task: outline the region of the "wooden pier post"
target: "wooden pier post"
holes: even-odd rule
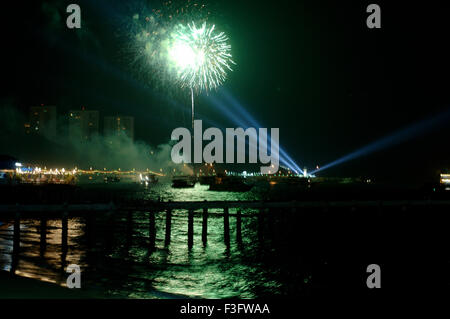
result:
[[[114,246],[114,240],[115,220],[115,214],[113,210],[111,210],[106,213],[106,223],[107,221],[106,230],[106,247],[105,247],[107,252],[113,251],[112,250]]]
[[[21,213],[17,212],[16,213],[14,216],[14,226],[13,245],[13,252],[14,254],[18,254],[20,249],[20,214]]]
[[[264,238],[264,221],[265,223],[264,217],[265,213],[264,208],[260,208],[258,216],[258,238],[260,242],[262,242]]]
[[[167,209],[166,212],[166,217],[165,236],[165,245],[166,247],[169,246],[171,239],[171,231],[172,215],[172,211],[171,209]]]
[[[269,240],[273,243],[276,242],[277,237],[276,230],[276,222],[275,215],[276,211],[273,209],[268,209],[268,211],[266,215],[268,232],[267,237],[271,239]]]
[[[63,264],[63,268],[65,268],[64,266],[67,254],[68,247],[67,246],[68,228],[68,215],[69,215],[67,211],[63,211],[61,221],[61,261]]]
[[[126,246],[127,250],[131,247],[132,243],[133,227],[133,213],[132,211],[128,211],[127,214],[126,233]]]
[[[208,214],[208,208],[206,207],[203,208],[202,221],[202,241],[204,246],[206,246],[207,242],[208,224],[207,226]]]
[[[44,216],[42,216],[40,220],[40,255],[41,257],[44,255],[46,248],[46,244],[47,226],[47,218]]]
[[[16,212],[15,215],[14,221],[13,240],[13,247],[12,262],[10,271],[13,275],[15,273],[18,263],[19,256],[20,250],[20,212]]]
[[[242,223],[242,216],[240,207],[237,211],[236,220],[236,238],[238,245],[241,245],[242,243],[242,235],[241,231]]]
[[[287,213],[287,217],[285,221],[285,225],[284,230],[285,228],[284,237],[285,238],[289,238],[290,234],[294,233],[296,230],[296,223],[291,222],[294,221],[297,219],[298,215],[298,210],[296,207],[292,207]]]
[[[87,242],[88,247],[91,248],[94,244],[94,219],[95,217],[93,213],[88,211],[87,213],[86,211],[86,218],[85,216]]]
[[[193,245],[193,217],[194,213],[192,209],[190,209],[188,213],[188,245],[189,249],[191,249]]]
[[[230,233],[229,224],[229,209],[230,208],[226,207],[224,209],[224,241],[227,247],[231,246],[230,245],[230,236],[229,231]]]
[[[155,211],[151,210],[149,213],[149,235],[150,249],[152,252],[155,248],[156,236],[155,217]]]

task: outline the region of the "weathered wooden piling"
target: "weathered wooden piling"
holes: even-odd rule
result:
[[[229,217],[229,209],[230,208],[226,207],[224,209],[224,240],[225,244],[227,247],[230,246],[230,236]]]
[[[149,213],[149,238],[150,248],[152,251],[155,247],[156,237],[155,216],[155,211],[151,210]]]
[[[166,217],[165,236],[165,245],[166,247],[169,246],[171,239],[171,231],[172,215],[172,211],[171,209],[167,209],[166,212]]]
[[[208,214],[208,208],[206,207],[203,208],[202,221],[202,241],[204,246],[206,246],[207,242],[208,224],[207,226]]]
[[[45,252],[46,248],[46,244],[47,226],[47,219],[45,216],[41,216],[40,223],[40,255],[43,256]]]
[[[128,211],[127,213],[126,232],[126,248],[128,249],[130,248],[132,244],[133,226],[133,213],[132,211]]]
[[[258,238],[261,243],[264,239],[264,230],[265,210],[264,208],[260,208],[259,210],[258,219]]]
[[[284,226],[285,232],[284,234],[286,238],[287,237],[292,233],[296,231],[296,224],[288,221],[296,220],[296,218],[298,215],[298,209],[294,207],[287,211],[287,217],[285,223],[285,228]]]
[[[106,251],[110,252],[112,249],[114,245],[114,240],[115,220],[115,215],[113,210],[106,212],[106,220],[107,225],[106,234]]]
[[[14,275],[17,268],[19,258],[20,250],[20,212],[16,212],[14,218],[13,240],[13,246],[12,261],[10,271]]]
[[[188,245],[189,249],[192,248],[193,244],[193,222],[194,212],[191,208],[188,212]]]
[[[65,209],[62,213],[61,220],[61,267],[60,271],[63,273],[65,272],[66,264],[66,260],[68,249],[68,213]]]
[[[62,228],[61,236],[61,240],[62,252],[63,254],[67,253],[68,245],[68,213],[67,211],[63,211],[62,216],[62,223],[61,230]]]
[[[276,212],[274,208],[270,208],[272,209],[268,209],[268,213],[266,215],[268,230],[268,234],[267,234],[271,241],[274,242],[277,240],[277,236],[276,232],[277,230],[276,225],[276,221],[275,216]]]
[[[239,246],[240,245],[242,244],[242,234],[241,230],[242,224],[242,218],[241,209],[238,209],[236,215],[236,240]]]
[[[13,251],[14,253],[18,253],[20,248],[20,221],[21,215],[20,217],[20,212],[17,212],[15,215],[14,221],[13,238]]]
[[[87,213],[86,211],[85,224],[87,244],[90,249],[94,244],[94,217],[93,213],[88,211]]]

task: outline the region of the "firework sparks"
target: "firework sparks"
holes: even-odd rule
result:
[[[176,72],[170,69],[170,62],[169,52],[172,42],[172,35],[177,26],[186,24],[191,21],[204,22],[208,21],[211,13],[206,5],[190,0],[188,1],[162,1],[160,5],[152,9],[140,2],[133,7],[131,14],[127,20],[122,24],[121,33],[128,38],[128,45],[124,47],[121,53],[124,59],[127,59],[130,67],[135,76],[157,89],[164,90],[171,94],[173,91],[173,84],[179,80]]]
[[[227,43],[228,39],[224,32],[216,33],[214,24],[210,27],[204,22],[200,28],[197,28],[194,22],[186,26],[182,25],[177,26],[171,37],[171,43],[168,54],[169,58],[170,66],[175,69],[177,79],[180,83],[182,87],[187,87],[197,92],[204,90],[214,89],[221,85],[225,80],[227,76],[227,71],[232,71],[231,65],[235,64],[232,59],[231,50],[231,45]]]
[[[231,46],[228,42],[228,37],[222,32],[217,32],[213,24],[206,24],[211,12],[204,6],[191,1],[185,2],[182,6],[168,0],[161,9],[141,10],[142,14],[136,13],[131,17],[133,22],[129,28],[134,40],[128,49],[134,57],[130,64],[137,67],[137,74],[148,78],[149,82],[153,82],[153,87],[161,88],[168,84],[178,83],[177,87],[190,89],[192,109],[192,127],[194,122],[194,94],[218,88],[226,79],[228,71],[232,71],[231,65],[235,64],[231,54]],[[194,20],[202,27],[197,27]],[[151,72],[143,72],[144,69]],[[172,89],[173,85],[168,86]]]

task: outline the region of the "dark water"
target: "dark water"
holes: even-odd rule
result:
[[[5,220],[0,229],[0,266],[2,270],[13,271],[18,275],[55,283],[64,287],[67,275],[63,270],[68,264],[78,264],[82,270],[82,288],[92,292],[99,297],[160,298],[190,297],[195,298],[252,298],[264,296],[282,296],[293,292],[290,287],[295,283],[294,292],[301,295],[311,278],[307,271],[289,269],[293,264],[284,257],[277,257],[277,248],[269,236],[262,241],[258,234],[257,211],[243,210],[241,239],[237,239],[235,210],[230,209],[230,244],[226,245],[224,239],[224,222],[219,210],[209,210],[207,245],[202,244],[202,218],[200,214],[194,216],[194,244],[189,250],[187,242],[188,233],[187,211],[173,210],[171,240],[169,245],[165,245],[165,211],[155,214],[156,234],[156,250],[149,250],[149,218],[147,212],[117,213],[112,227],[99,218],[90,220],[87,228],[85,218],[68,218],[68,250],[65,256],[61,246],[61,220],[47,220],[44,224],[38,219],[21,219],[20,256],[13,256],[13,224]],[[135,189],[134,198],[174,200],[253,200],[261,198],[261,190],[256,189],[247,193],[213,192],[207,190],[208,186],[197,185],[192,189],[172,189],[169,184],[159,184],[154,187]],[[44,246],[41,225],[46,225]]]
[[[13,253],[13,221],[0,218],[0,269],[24,276],[65,286],[67,275],[63,270],[70,264],[80,265],[82,272],[82,290],[94,297],[121,298],[256,298],[296,298],[303,295],[334,294],[345,292],[368,293],[366,267],[376,262],[383,270],[383,292],[392,291],[394,296],[398,294],[413,294],[420,287],[424,292],[450,288],[448,244],[450,239],[448,229],[450,219],[447,193],[439,195],[441,203],[431,205],[430,198],[424,200],[426,194],[389,192],[385,194],[371,190],[359,194],[351,191],[307,193],[289,186],[296,199],[316,198],[314,203],[320,203],[319,197],[344,197],[348,205],[332,207],[312,205],[295,211],[270,209],[262,215],[258,210],[242,209],[242,235],[238,237],[236,210],[230,209],[229,224],[230,228],[229,243],[225,240],[223,211],[209,209],[207,244],[202,243],[202,211],[195,211],[193,221],[193,246],[188,248],[188,212],[184,210],[173,210],[170,243],[165,242],[166,212],[155,212],[156,241],[154,250],[150,244],[150,212],[115,212],[112,224],[105,214],[86,215],[82,217],[68,217],[68,248],[66,252],[62,245],[62,220],[58,219],[22,218],[21,223],[20,246],[19,254]],[[206,187],[198,185],[192,189],[172,189],[169,184],[162,183],[150,188],[131,186],[126,189],[106,189],[107,193],[119,191],[124,197],[181,201],[216,200],[259,200],[273,195],[276,191],[257,187],[246,193],[209,192]],[[374,206],[366,204],[375,198],[396,200],[396,205]],[[98,192],[88,187],[88,193],[97,196]],[[278,194],[287,195],[286,189],[280,188]],[[353,199],[361,201],[361,206],[352,204]],[[408,204],[411,199],[417,199],[419,204]]]

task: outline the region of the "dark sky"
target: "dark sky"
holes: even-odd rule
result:
[[[366,26],[366,8],[370,1],[206,1],[213,12],[212,20],[229,35],[234,59],[237,64],[223,88],[234,96],[263,127],[280,127],[280,145],[302,166],[324,165],[406,126],[446,111],[450,108],[449,84],[450,62],[448,11],[443,6],[444,1],[428,1],[418,5],[405,1],[376,1],[382,8],[382,28],[369,30]],[[136,138],[154,145],[167,142],[173,129],[183,125],[189,116],[189,99],[181,94],[168,94],[145,83],[130,68],[122,50],[127,46],[122,27],[129,14],[130,2],[110,0],[74,1],[82,7],[82,29],[76,31],[65,28],[65,6],[73,1],[29,1],[14,8],[4,5],[1,31],[3,56],[1,97],[10,101],[23,112],[28,106],[42,103],[57,105],[61,114],[72,108],[83,106],[101,111],[101,115],[128,114],[136,117]],[[324,175],[431,176],[441,169],[450,166],[450,122],[444,122],[430,130],[420,131],[403,142],[324,171]],[[198,118],[207,119],[224,127],[232,125],[209,101],[205,95],[197,99]]]

